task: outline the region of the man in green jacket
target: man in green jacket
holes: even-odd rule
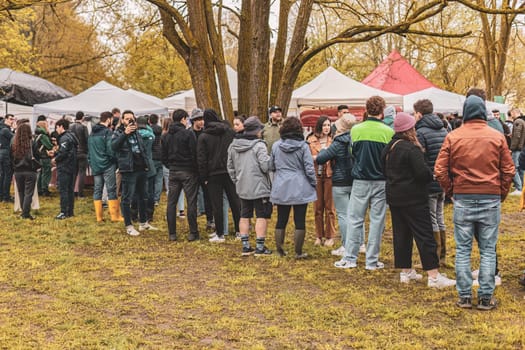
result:
[[[38,194],[41,196],[50,196],[49,185],[51,178],[52,171],[51,162],[48,152],[53,149],[53,145],[49,136],[47,119],[44,115],[40,115],[37,119],[37,122],[35,132],[35,141],[42,166],[40,174],[37,181]]]
[[[262,139],[266,142],[268,149],[268,153],[271,154],[273,144],[280,139],[279,129],[280,129],[282,122],[282,111],[281,107],[277,106],[272,106],[269,110],[269,121],[266,123],[262,132]]]

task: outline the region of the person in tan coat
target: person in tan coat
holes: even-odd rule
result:
[[[320,165],[314,162],[317,180],[317,199],[315,202],[315,217],[316,239],[315,244],[319,245],[323,244],[330,247],[334,245],[335,229],[335,211],[332,194],[332,170],[329,162],[323,165]],[[328,116],[321,116],[317,121],[314,132],[308,136],[307,140],[314,160],[322,149],[327,149],[332,142],[331,134],[331,124]]]

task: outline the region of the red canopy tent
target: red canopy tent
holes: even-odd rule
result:
[[[371,72],[362,82],[362,83],[372,87],[396,94],[404,95],[432,87],[437,87],[422,75],[414,68],[410,64],[398,51],[393,50],[384,61]]]

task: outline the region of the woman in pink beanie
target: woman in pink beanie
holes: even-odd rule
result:
[[[433,234],[428,203],[428,184],[432,181],[433,175],[431,169],[427,167],[421,145],[418,141],[414,126],[415,122],[414,117],[402,111],[396,115],[393,125],[395,133],[391,141],[385,148],[382,154],[383,171],[386,178],[386,198],[390,208],[393,231],[394,255],[395,267],[402,269],[400,276],[400,283],[408,283],[412,280],[419,280],[423,277],[412,268],[412,255],[413,241],[415,240],[421,259],[423,268],[428,273],[428,286],[434,288],[443,288],[455,285],[455,280],[449,279],[438,272],[439,261],[436,251],[436,244]]]

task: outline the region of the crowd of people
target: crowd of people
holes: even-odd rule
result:
[[[500,282],[496,251],[501,206],[514,182],[514,195],[522,194],[525,163],[525,118],[516,107],[509,112],[512,125],[503,124],[497,111],[486,112],[484,90],[471,89],[467,95],[460,123],[435,113],[430,99],[415,102],[413,115],[397,111],[378,96],[368,98],[364,118],[356,118],[345,105],[338,106],[338,119],[332,124],[327,116],[320,116],[313,131],[306,136],[300,119],[292,117],[283,118],[280,106],[270,106],[268,123],[262,124],[258,117],[235,116],[232,126],[212,109],[176,110],[159,125],[159,117],[155,115],[136,117],[131,110],[103,112],[89,134],[80,111],[72,124],[66,119],[57,120],[54,132],[49,133],[46,116],[39,116],[34,136],[28,120],[17,121],[8,113],[0,124],[0,200],[11,202],[10,190],[13,173],[24,219],[34,219],[30,211],[34,191],[43,196],[48,196],[52,167],[56,167],[61,210],[55,219],[62,220],[74,216],[75,196],[84,197],[85,176],[88,165],[94,178],[93,201],[97,222],[103,221],[104,206],[108,207],[112,221],[123,222],[127,235],[136,236],[146,230],[158,230],[152,224],[154,211],[160,199],[164,180],[166,185],[168,240],[181,240],[176,218],[186,217],[189,225],[188,242],[201,239],[197,217],[206,214],[207,228],[214,229],[209,242],[223,243],[228,232],[228,207],[231,212],[236,236],[241,242],[242,256],[273,254],[266,244],[268,222],[275,209],[277,217],[274,231],[276,253],[285,257],[285,236],[292,209],[294,225],[293,236],[295,259],[307,258],[303,249],[306,233],[307,204],[314,202],[316,245],[335,246],[338,226],[342,244],[331,252],[341,258],[333,264],[337,269],[357,268],[360,253],[365,254],[365,270],[380,270],[386,265],[379,258],[388,206],[391,212],[395,268],[400,269],[399,282],[406,283],[424,278],[413,268],[412,253],[414,240],[421,259],[421,266],[428,276],[427,285],[432,288],[444,288],[456,285],[459,294],[458,307],[472,308],[472,285],[479,284],[477,309],[490,310],[497,306],[493,291]],[[454,202],[454,235],[456,242],[456,281],[439,272],[439,268],[447,266],[446,231],[443,208],[447,197]],[[478,243],[480,254],[479,270],[471,271],[471,252],[474,238]],[[251,246],[249,233],[255,231],[255,247]],[[364,228],[368,214],[368,235]]]

